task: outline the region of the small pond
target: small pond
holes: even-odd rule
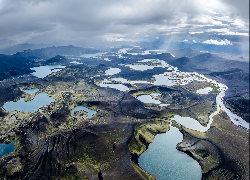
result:
[[[12,142],[8,144],[2,143],[0,143],[0,158],[1,158],[14,151],[15,150],[14,141],[13,139]]]
[[[105,61],[112,61],[108,58],[104,58]]]
[[[210,127],[210,124],[207,125],[207,127],[202,126],[198,121],[192,118],[188,117],[184,117],[177,115],[175,115],[174,118],[171,119],[174,120],[178,123],[186,127],[187,128],[198,131],[202,132],[206,132]]]
[[[148,95],[140,95],[136,98],[142,102],[147,103],[161,104],[162,103],[158,100],[152,98],[152,96]]]
[[[103,56],[101,55],[106,53],[96,53],[94,54],[84,54],[79,57],[88,58],[96,58],[100,56]]]
[[[54,101],[55,100],[51,97],[47,96],[47,93],[41,93],[37,95],[36,95],[33,100],[25,102],[23,97],[19,101],[15,102],[6,102],[3,106],[3,108],[7,111],[22,111],[26,113],[30,112],[32,113],[38,110],[38,109],[44,105],[47,105]]]
[[[107,87],[116,89],[122,91],[126,91],[130,89],[126,86],[122,84],[106,84],[100,83],[100,85],[99,83],[100,87]]]
[[[126,91],[130,89],[128,87],[124,85],[119,83],[115,84],[111,83],[111,81],[106,79],[104,79],[100,84],[99,82],[99,86],[102,87],[107,87],[116,89],[122,91]],[[126,80],[122,78],[115,78],[111,80],[117,79],[116,80],[116,82],[125,82]]]
[[[37,88],[33,88],[29,90],[25,90],[23,91],[29,94],[32,94],[37,92],[39,89]]]
[[[76,64],[84,64],[82,63],[77,61],[73,61],[69,63]]]
[[[159,85],[172,86],[176,85],[176,82],[168,77],[169,76],[164,75],[167,73],[163,74],[155,75],[152,76],[156,79],[153,84],[155,85]]]
[[[113,75],[117,74],[121,72],[121,69],[119,68],[111,68],[105,71],[105,75]]]
[[[197,90],[196,93],[201,94],[207,94],[214,89],[211,87],[205,87],[207,88]]]
[[[82,110],[87,112],[88,113],[87,118],[89,118],[93,117],[93,115],[97,113],[97,112],[91,109],[89,109],[84,106],[76,106],[76,107],[72,109],[71,113],[73,116],[75,111],[79,111]]]
[[[160,101],[156,99],[154,99],[158,97],[162,94],[158,93],[152,93],[149,95],[140,95],[136,98],[142,102],[146,103],[150,103],[157,104],[162,107],[166,107],[170,105],[171,104],[162,104],[161,101]]]

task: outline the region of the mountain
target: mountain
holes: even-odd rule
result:
[[[44,59],[48,59],[58,55],[70,55],[79,56],[83,54],[91,54],[99,52],[99,50],[95,50],[91,48],[87,48],[77,47],[71,45],[69,46],[62,46],[54,47],[56,46],[44,48],[31,50],[30,49],[22,51],[23,52],[18,52],[13,56],[22,57],[26,57],[33,56],[37,58]]]
[[[22,52],[22,51],[30,49],[32,50],[34,49],[45,48],[48,46],[45,44],[33,44],[23,43],[25,44],[20,44],[4,48],[0,49],[0,53],[8,55],[10,55],[14,54],[18,52]]]
[[[168,50],[166,51],[174,55],[176,58],[187,57],[191,58],[196,56],[202,54],[202,53],[191,48],[186,48],[182,49],[172,50]]]
[[[68,62],[68,59],[63,56],[58,55],[45,61],[45,64],[59,64],[60,62],[60,64]]]
[[[32,70],[30,70],[30,66],[31,67],[35,64],[34,57],[18,57],[11,55],[7,55],[1,54],[0,57],[0,80],[6,79],[11,77],[25,74],[28,74],[32,72]]]

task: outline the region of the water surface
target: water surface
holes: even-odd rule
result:
[[[99,86],[102,87],[107,87],[116,89],[122,91],[126,91],[130,89],[126,86],[122,84],[112,84],[100,83]]]
[[[163,60],[155,59],[144,59],[137,62],[139,63],[143,62],[143,65],[132,65],[128,64],[124,66],[129,66],[134,67],[134,69],[142,68],[153,67],[152,64],[158,64],[155,66],[166,68],[168,71],[161,74],[156,74],[152,76],[155,80],[153,82],[141,81],[131,81],[121,78],[114,78],[113,80],[117,81],[120,83],[131,83],[129,84],[146,83],[153,84],[157,86],[166,86],[185,85],[194,81],[205,81],[210,83],[219,88],[219,93],[216,98],[217,110],[209,116],[209,122],[207,127],[202,127],[198,122],[194,123],[196,121],[191,119],[193,126],[189,125],[190,129],[198,130],[203,132],[209,128],[213,120],[213,116],[217,114],[221,110],[225,111],[235,125],[249,129],[249,123],[248,123],[240,117],[233,113],[225,107],[223,100],[225,93],[228,88],[226,85],[219,83],[212,79],[207,78],[203,75],[196,72],[182,72],[178,70],[178,68],[170,65]],[[130,89],[121,84],[117,85],[110,82],[112,84],[106,85],[100,84],[104,87],[117,88],[115,89],[125,91]],[[206,88],[195,91],[200,94],[208,94],[212,90],[211,86]],[[160,106],[169,106],[169,104],[160,104]],[[151,63],[147,65],[144,63]],[[157,103],[159,102],[152,100]],[[151,100],[149,96],[148,99]],[[185,119],[190,122],[190,120]]]
[[[77,61],[73,61],[69,63],[78,64],[84,64],[82,63]]]
[[[24,99],[26,98],[21,98],[19,101],[15,102],[6,102],[3,106],[3,108],[7,111],[22,111],[26,113],[30,112],[32,113],[36,111],[41,107],[44,105],[47,105],[54,101],[55,100],[51,97],[47,96],[47,93],[41,93],[37,95],[36,95],[33,100],[25,102]]]
[[[149,146],[147,150],[140,155],[138,162],[140,166],[147,172],[151,174],[158,180],[200,180],[202,176],[202,171],[200,166],[197,161],[192,158],[186,154],[176,149],[176,145],[183,140],[183,136],[177,128],[171,126],[169,131],[165,133],[156,135],[155,139],[153,141]]]
[[[93,115],[97,113],[97,112],[91,109],[87,108],[84,106],[76,106],[76,107],[72,109],[71,113],[73,116],[75,111],[79,111],[82,110],[87,112],[88,113],[87,118],[89,118],[93,117]]]
[[[1,158],[14,151],[15,150],[14,141],[13,139],[12,142],[8,144],[2,143],[0,143],[0,158]]]
[[[105,75],[113,75],[117,74],[121,72],[121,69],[119,68],[111,68],[105,71]]]
[[[84,54],[79,57],[90,58],[98,58],[99,56],[103,56],[101,55],[106,53],[96,53],[94,54]]]
[[[176,81],[175,81],[171,79],[167,76],[163,74],[158,74],[160,75],[154,75],[152,76],[156,79],[155,80],[153,84],[155,85],[159,85],[172,86],[176,85]]]
[[[32,94],[37,92],[39,89],[37,88],[33,88],[29,90],[25,90],[23,91],[29,94]]]
[[[187,128],[198,131],[202,132],[206,132],[210,127],[210,123],[205,127],[200,124],[197,120],[189,117],[184,117],[177,115],[176,115],[171,119],[174,120],[178,123],[186,127]]]
[[[152,96],[148,95],[141,95],[136,98],[142,102],[147,103],[161,104],[162,103],[158,100],[152,98]]]
[[[31,70],[35,70],[37,72],[30,73],[33,75],[39,78],[43,78],[50,74],[54,72],[57,72],[61,70],[67,66],[55,65],[45,65],[47,66],[42,66],[30,68]]]
[[[214,89],[211,87],[205,87],[207,88],[200,89],[196,91],[196,93],[201,94],[207,94]]]

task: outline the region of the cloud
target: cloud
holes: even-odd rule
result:
[[[217,35],[231,35],[244,36],[249,36],[249,33],[245,33],[235,32],[226,32],[224,33],[220,33]]]
[[[211,26],[215,26],[213,25],[218,26],[222,25],[224,24],[220,21],[213,19],[214,18],[208,15],[201,15],[191,21],[191,23],[193,23],[197,25],[202,25]]]
[[[191,34],[201,34],[205,32],[201,31],[199,32],[188,32]]]
[[[199,0],[136,0],[76,0],[22,0],[0,0],[0,22],[1,26],[0,31],[0,36],[1,46],[6,46],[11,44],[26,43],[42,43],[65,42],[69,44],[79,44],[83,42],[104,41],[112,39],[112,41],[136,41],[147,38],[156,37],[162,37],[162,35],[169,35],[175,39],[186,39],[191,41],[194,39],[198,42],[194,37],[187,38],[183,36],[190,32],[190,34],[197,37],[210,39],[208,32],[205,37],[200,36],[199,33],[204,34],[210,28],[214,29],[218,28],[219,30],[214,32],[213,36],[219,35],[228,35],[233,32],[237,35],[245,35],[249,32],[248,22],[244,20],[244,12],[237,16],[237,12],[242,8],[247,9],[242,5],[238,5],[234,8],[234,1],[216,0],[201,1]],[[219,31],[226,27],[230,31]]]
[[[220,0],[226,7],[227,5],[227,9],[229,10],[231,16],[236,17],[234,16],[238,17],[237,16],[242,18],[248,21],[249,21],[249,0],[239,0],[241,1],[233,0]]]
[[[210,40],[203,41],[202,43],[204,44],[208,44],[223,45],[233,45],[230,41],[226,39],[225,40],[217,41],[219,40],[214,40],[210,39]]]

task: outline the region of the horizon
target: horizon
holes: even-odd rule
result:
[[[56,0],[39,0],[33,1],[25,0],[21,2],[0,0],[0,14],[4,17],[0,21],[2,26],[0,36],[1,45],[0,49],[12,48],[18,45],[27,43],[30,44],[49,46],[63,46],[72,45],[82,47],[121,45],[139,45],[143,43],[150,44],[156,44],[161,49],[179,49],[189,47],[201,51],[207,51],[218,53],[226,53],[239,55],[243,55],[249,59],[249,1],[243,0],[239,2],[220,0],[210,0],[205,2],[196,0],[191,1],[187,0],[183,1],[165,1],[161,0],[155,1],[150,0],[146,1],[120,1],[118,2],[111,0],[103,2],[98,0],[92,1],[81,1],[77,0],[69,1],[64,0],[60,1]]]

